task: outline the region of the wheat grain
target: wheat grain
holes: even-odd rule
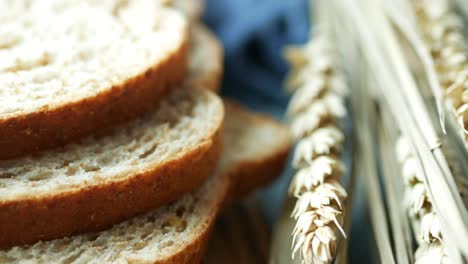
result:
[[[398,29],[387,16],[388,1],[374,1],[370,0],[364,1],[336,0],[340,3],[340,7],[349,18],[343,18],[347,23],[353,25],[357,33],[349,37],[356,39],[359,54],[370,68],[369,75],[362,77],[375,80],[375,84],[371,86],[377,102],[382,109],[386,109],[394,118],[396,124],[400,129],[404,136],[408,138],[418,160],[421,171],[430,196],[434,211],[438,212],[441,219],[445,241],[444,246],[450,258],[455,259],[454,263],[462,263],[461,258],[468,256],[468,248],[466,247],[468,214],[460,196],[446,158],[441,148],[441,142],[433,123],[430,109],[416,81],[412,66],[417,66],[418,63],[411,63],[403,52],[406,48],[410,48]],[[359,61],[354,60],[352,67]]]
[[[400,137],[397,142],[396,149],[396,155],[402,167],[402,173],[407,189],[406,197],[409,217],[414,221],[414,230],[419,246],[415,254],[416,263],[449,263],[449,259],[446,254],[444,248],[440,222],[436,212],[433,209],[420,171],[419,171],[417,159],[412,152],[409,144],[404,137]]]
[[[439,219],[429,214],[424,218],[424,229],[417,228],[420,240],[432,241],[431,255],[442,247],[453,263],[463,263],[462,258],[468,256],[466,244],[467,238],[466,225],[468,216],[456,186],[446,158],[442,150],[438,130],[434,127],[432,106],[427,103],[425,95],[418,85],[420,81],[424,85],[428,84],[427,76],[418,75],[421,64],[418,58],[406,54],[415,55],[412,43],[405,35],[415,30],[401,30],[401,26],[409,24],[406,18],[410,16],[403,0],[390,2],[383,0],[376,1],[370,0],[355,1],[349,0],[335,0],[332,7],[340,21],[335,28],[335,35],[340,37],[341,41],[337,41],[344,58],[343,64],[350,74],[350,79],[353,86],[352,102],[354,113],[354,123],[358,130],[357,136],[358,148],[362,153],[363,174],[365,178],[369,204],[371,208],[370,215],[381,263],[395,263],[395,250],[391,245],[386,222],[385,209],[380,199],[373,147],[374,128],[371,122],[379,121],[375,117],[375,110],[393,115],[394,121],[390,127],[397,126],[410,141],[411,147],[417,157],[416,168],[422,172],[419,178],[423,179],[424,184],[418,186],[412,195],[413,208],[430,209],[438,213]],[[390,15],[393,8],[402,11],[400,16]],[[431,78],[431,83],[434,88],[438,86],[438,78]],[[406,175],[410,178],[410,173],[416,167],[408,165]],[[431,207],[427,207],[426,196],[431,198]],[[370,102],[369,96],[373,96],[374,102]],[[424,255],[422,247],[418,255]],[[403,259],[399,253],[397,259]],[[440,259],[447,259],[444,254]],[[397,23],[401,19],[405,23]],[[433,58],[427,57],[431,63]],[[427,190],[422,187],[427,185]],[[443,237],[439,234],[443,231]]]
[[[343,212],[343,203],[347,196],[346,191],[340,183],[340,179],[344,171],[344,166],[339,159],[344,139],[344,135],[338,124],[339,119],[347,113],[342,99],[347,90],[344,79],[339,73],[334,62],[334,53],[330,42],[326,37],[319,35],[302,47],[291,48],[287,50],[286,57],[291,61],[292,69],[287,82],[289,90],[295,91],[289,105],[288,112],[292,118],[291,130],[293,135],[298,142],[294,155],[293,166],[297,171],[290,185],[290,194],[298,198],[292,216],[296,221],[296,225],[293,231],[293,259],[297,252],[300,252],[302,263],[331,263],[336,254],[336,249],[339,236],[338,232],[345,236],[342,226]]]
[[[442,244],[438,241],[435,242],[430,244],[424,243],[426,244],[421,244],[416,251],[415,256],[415,264],[442,264],[440,263],[446,264],[451,263],[450,261],[444,252],[444,248]]]
[[[466,41],[463,35],[463,23],[460,17],[450,9],[449,3],[445,0],[413,0],[413,5],[416,12],[416,18],[432,57],[434,61],[436,71],[446,99],[446,105],[459,125],[459,132],[465,143],[465,147],[468,147],[468,62]]]

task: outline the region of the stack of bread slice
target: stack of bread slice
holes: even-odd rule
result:
[[[196,19],[203,7],[194,0],[163,1],[145,0],[108,0],[104,1],[58,0],[0,0],[0,178],[0,263],[200,263],[212,225],[220,209],[234,199],[270,181],[282,171],[290,144],[287,129],[277,122],[263,115],[251,113],[235,103],[221,99],[213,92],[219,89],[223,61],[222,48],[215,36]]]

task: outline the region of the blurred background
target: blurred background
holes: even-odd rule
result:
[[[307,0],[207,0],[204,20],[220,39],[223,43],[225,51],[225,69],[222,93],[240,100],[254,108],[271,112],[280,115],[287,103],[288,98],[282,87],[282,81],[287,71],[287,65],[282,55],[282,49],[286,44],[303,43],[307,40],[309,29],[309,16]]]
[[[211,28],[222,42],[225,50],[224,73],[223,83],[221,92],[225,96],[231,97],[255,110],[272,114],[278,119],[285,120],[284,114],[289,98],[283,87],[283,81],[288,70],[288,66],[283,56],[283,49],[286,45],[306,43],[312,28],[310,21],[309,0],[206,0],[206,8],[203,18],[204,22]],[[352,230],[349,238],[349,257],[351,263],[375,263],[375,259],[371,254],[374,243],[362,195],[358,195],[354,201]],[[259,204],[266,228],[265,240],[261,243],[270,243],[271,233],[285,203],[289,181],[293,171],[289,166],[282,177],[269,187],[257,194],[255,199]],[[358,181],[356,193],[363,194],[363,189],[362,183]],[[231,221],[232,217],[221,217],[220,222]],[[344,160],[349,164],[351,159],[350,154]],[[228,214],[237,214],[233,208]],[[268,249],[263,249],[266,256]],[[349,119],[347,125],[350,131]]]

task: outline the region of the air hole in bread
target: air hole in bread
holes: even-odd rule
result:
[[[153,215],[150,215],[148,218],[148,222],[154,222],[156,219],[157,218]]]
[[[145,233],[141,235],[141,239],[144,240],[150,239],[152,234],[151,232],[147,232],[149,233]]]
[[[119,16],[120,11],[124,9],[129,5],[128,0],[117,0],[115,4],[112,11],[112,14],[117,17],[118,16]]]
[[[173,245],[174,243],[174,241],[172,240],[170,240],[165,242],[163,243],[162,243],[160,247],[163,248],[169,247]]]
[[[0,179],[7,179],[12,178],[16,175],[14,173],[8,172],[0,172]]]
[[[66,167],[73,161],[65,159],[66,160],[63,160],[61,165],[62,167]]]
[[[57,73],[52,71],[44,71],[42,72],[38,70],[39,71],[35,71],[35,75],[31,79],[34,83],[42,85],[57,86],[64,86],[65,84],[64,80],[59,79],[59,77]]]
[[[63,260],[63,263],[72,263],[80,257],[80,253],[82,252],[78,252],[70,256]]]
[[[117,236],[121,236],[126,235],[124,234],[128,231],[124,229],[119,229],[117,233]]]
[[[136,243],[132,246],[132,250],[140,250],[144,248],[146,245],[147,247],[147,243],[144,241],[140,241]]]
[[[2,35],[0,35],[0,50],[3,49],[9,49],[13,48],[21,42],[21,38],[19,36],[9,33],[5,33]]]
[[[162,234],[164,235],[168,234],[171,230],[167,225],[165,227],[164,224],[161,228]]]
[[[187,224],[186,220],[176,216],[171,216],[162,224],[162,228],[163,234],[166,234],[172,231],[181,232],[185,230],[187,226]]]
[[[82,166],[84,167],[82,168],[86,171],[84,172],[95,172],[100,170],[100,167],[95,165],[86,164]]]
[[[186,208],[184,207],[180,207],[176,210],[176,214],[178,217],[182,217],[184,214],[186,210]]]
[[[13,263],[15,260],[15,258],[13,257],[4,256],[0,256],[0,263]]]
[[[52,175],[52,173],[45,171],[41,172],[40,172],[33,176],[28,180],[33,181],[39,181],[47,179],[51,177]]]
[[[147,157],[153,153],[154,153],[155,149],[156,151],[157,145],[158,144],[154,145],[149,149],[145,151],[145,152],[140,155],[139,156],[140,159],[143,159]]]
[[[99,238],[99,234],[95,233],[92,233],[88,235],[87,238],[88,241],[94,241],[98,239]]]
[[[193,213],[195,208],[194,207],[195,203],[191,205],[190,205],[186,211],[186,214],[190,214]]]
[[[50,53],[46,52],[42,52],[41,54],[37,55],[37,57],[29,58],[28,59],[18,58],[16,59],[14,64],[4,70],[7,72],[12,72],[29,71],[38,68],[46,66],[52,63],[52,57]],[[37,99],[38,94],[32,97]]]
[[[75,175],[78,170],[78,167],[74,166],[69,166],[66,171],[67,172],[65,172],[67,176],[71,176]]]
[[[102,166],[106,166],[112,162],[113,156],[111,155],[105,155],[103,156],[98,158],[97,162]]]

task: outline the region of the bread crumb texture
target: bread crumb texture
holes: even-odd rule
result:
[[[212,195],[217,193],[210,188],[216,188],[219,183],[213,176],[205,185],[194,194],[189,194],[169,205],[116,225],[105,231],[97,233],[91,233],[45,242],[39,242],[32,246],[20,247],[15,247],[7,251],[0,251],[0,263],[138,263],[152,263],[163,260],[183,249],[201,233],[205,231],[210,223],[216,200]]]
[[[109,0],[98,1],[56,0],[31,1],[27,0],[0,0],[0,119],[55,107],[95,96],[138,75],[162,61],[175,52],[184,41],[186,32],[186,21],[180,13],[162,5],[160,1],[140,0],[125,1]]]
[[[156,110],[147,114],[143,117],[116,129],[113,134],[98,138],[90,137],[77,144],[68,145],[60,149],[22,158],[0,162],[0,201],[5,202],[23,199],[35,199],[69,192],[78,191],[82,188],[102,185],[126,179],[139,172],[144,172],[159,164],[175,159],[200,145],[211,137],[211,133],[218,128],[222,117],[220,113],[221,101],[214,98],[216,96],[206,91],[182,88],[175,91],[161,102]]]
[[[216,215],[227,196],[230,185],[235,184],[239,171],[239,166],[246,166],[246,162],[260,160],[267,164],[275,160],[274,155],[275,151],[282,148],[283,142],[274,139],[288,138],[288,130],[275,122],[258,115],[250,114],[237,105],[228,102],[226,106],[226,123],[224,137],[225,145],[223,149],[222,160],[216,172],[197,190],[168,205],[139,216],[116,225],[106,231],[91,233],[44,242],[39,242],[31,246],[15,247],[8,250],[0,251],[0,263],[125,263],[192,263],[203,253],[204,245],[207,241],[207,234],[212,226]],[[257,171],[254,165],[253,171]]]

